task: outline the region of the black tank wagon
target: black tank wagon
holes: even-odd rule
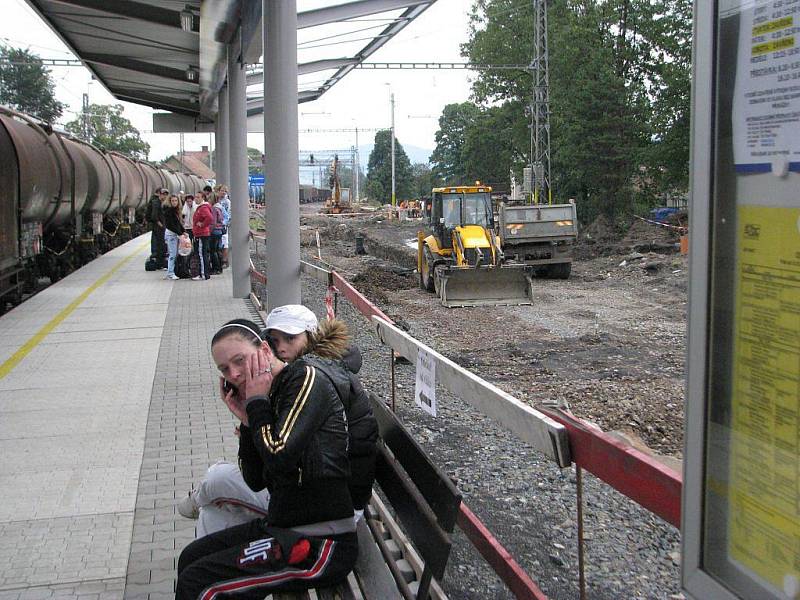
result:
[[[115,152],[108,152],[26,115],[0,106],[0,312],[10,303],[17,304],[26,292],[34,291],[38,277],[47,277],[54,282],[104,252],[145,231],[144,207],[156,188],[164,187],[173,192],[197,193],[207,184],[204,180],[194,175],[179,173]]]

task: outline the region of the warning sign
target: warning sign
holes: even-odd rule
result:
[[[430,414],[435,417],[437,413],[436,408],[436,397],[435,393],[436,383],[435,368],[436,364],[434,358],[426,351],[419,348],[417,358],[415,392],[415,404]]]

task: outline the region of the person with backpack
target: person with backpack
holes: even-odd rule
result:
[[[348,383],[341,396],[348,422],[348,457],[351,473],[348,485],[357,519],[361,517],[372,492],[378,436],[378,426],[371,409],[368,396],[357,377],[361,364],[361,355],[357,348],[350,345],[346,325],[338,320],[319,322],[312,311],[301,305],[286,305],[274,309],[267,318],[264,336],[273,349],[277,357],[289,363],[301,358],[319,368],[324,375],[336,379],[346,377]],[[268,490],[254,491],[245,481],[249,479],[235,464],[219,462],[210,467],[199,485],[177,505],[178,511],[183,517],[198,519],[196,535],[201,536],[266,515],[270,499]],[[220,391],[223,401],[227,392],[222,380]]]
[[[237,320],[226,323],[212,338],[212,354],[221,374],[220,389],[225,404],[239,420],[239,458],[244,480],[252,491],[268,489],[269,498],[265,516],[200,537],[183,549],[178,560],[177,600],[230,593],[249,598],[261,598],[273,592],[305,589],[340,583],[353,568],[359,551],[349,480],[350,471],[348,422],[344,402],[349,400],[352,379],[338,362],[347,350],[348,337],[343,322],[330,329],[321,327],[310,336],[297,305],[290,305],[267,321],[268,326],[277,324],[309,339],[302,355],[287,363],[275,354],[251,321]]]
[[[179,197],[172,194],[163,209],[163,215],[165,227],[165,242],[168,249],[168,257],[167,274],[165,278],[175,280],[179,279],[175,272],[176,261],[178,256],[178,244],[180,236],[184,234],[184,229],[181,223],[181,210]]]
[[[212,274],[221,274],[223,269],[222,264],[222,255],[221,242],[223,235],[227,233],[226,221],[227,221],[226,215],[217,195],[213,195],[212,200],[213,204],[212,209],[214,217],[214,224],[212,228],[210,249],[212,266]]]
[[[195,198],[197,206],[192,221],[192,229],[194,238],[197,244],[197,253],[199,260],[199,273],[191,279],[198,281],[210,279],[212,267],[211,263],[210,254],[211,236],[215,218],[210,206],[205,200],[204,196],[201,192]]]
[[[150,225],[151,233],[151,251],[150,260],[155,262],[157,268],[166,268],[166,258],[167,252],[165,240],[165,231],[164,218],[162,204],[167,201],[169,194],[168,190],[160,187],[151,197],[148,203],[145,216]]]
[[[231,217],[231,202],[228,189],[226,185],[219,185],[215,187],[215,193],[217,193],[220,199],[220,204],[222,207],[225,214],[225,222],[226,230],[229,226]],[[229,267],[228,252],[229,244],[228,231],[222,235],[221,242],[222,264],[223,268]]]

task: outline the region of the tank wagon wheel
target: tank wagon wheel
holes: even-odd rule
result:
[[[431,251],[425,246],[423,250],[423,258],[421,270],[419,274],[420,280],[420,288],[429,292],[434,292],[435,288],[434,283],[434,267],[432,263]]]

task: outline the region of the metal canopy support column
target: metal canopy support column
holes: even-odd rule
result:
[[[247,298],[251,290],[249,268],[249,199],[246,112],[246,77],[243,64],[239,62],[239,52],[232,47],[228,47],[228,87],[229,147],[227,152],[229,172],[229,189],[231,201],[231,220],[228,233],[230,260],[232,275],[232,294],[234,298]]]
[[[264,81],[264,122],[266,169],[265,196],[267,303],[268,310],[286,304],[301,302],[299,212],[297,82],[297,0],[262,0],[263,15]]]
[[[220,91],[218,98],[217,131],[216,146],[217,151],[216,160],[217,165],[216,176],[216,180],[218,184],[228,184],[230,181],[229,158],[230,135],[229,108],[229,96],[228,87],[226,84]]]

